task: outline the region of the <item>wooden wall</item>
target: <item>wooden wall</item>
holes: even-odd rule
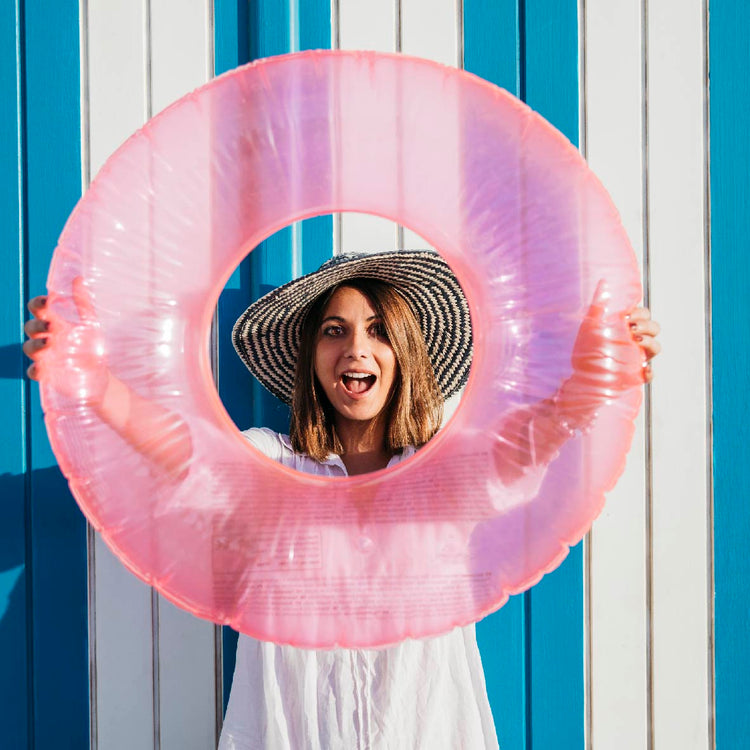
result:
[[[170,102],[215,75],[253,58],[310,48],[333,47],[400,51],[467,68],[524,98],[577,144],[611,193],[642,264],[647,300],[663,328],[663,345],[624,475],[589,537],[574,549],[559,570],[477,626],[488,686],[502,749],[702,750],[740,747],[750,728],[742,690],[747,671],[748,571],[742,552],[747,536],[747,383],[748,255],[743,249],[748,235],[747,49],[742,32],[750,20],[742,0],[711,0],[711,31],[706,0],[205,0],[9,0],[0,16],[1,205],[6,225],[0,300],[0,394],[4,414],[0,455],[0,746],[16,747],[203,748],[214,747],[233,667],[233,636],[178,610],[125,571],[86,525],[66,489],[46,440],[36,386],[22,378],[23,301],[42,291],[50,256],[65,219],[89,180],[123,139]],[[422,246],[419,236],[384,220],[359,214],[305,221],[272,236],[233,274],[219,304],[214,354],[220,392],[236,423],[283,426],[285,412],[253,385],[228,344],[228,328],[252,296],[316,266],[333,252]],[[708,97],[709,43],[712,78]]]

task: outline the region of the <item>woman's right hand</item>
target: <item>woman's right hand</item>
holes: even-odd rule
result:
[[[100,331],[92,299],[80,277],[73,280],[73,299],[80,321],[79,325],[64,321],[50,322],[47,313],[47,296],[38,296],[29,301],[28,308],[32,315],[23,328],[28,338],[23,345],[23,351],[33,362],[26,371],[31,379],[40,380],[43,374],[57,392],[68,398],[74,398],[96,407],[100,406],[112,379],[104,357]],[[59,345],[53,350],[49,347],[53,339],[60,339]]]
[[[33,361],[27,372],[30,378],[39,380],[41,376],[58,393],[94,408],[100,418],[134,448],[175,479],[186,476],[192,455],[192,443],[188,427],[180,415],[134,393],[129,386],[111,374],[106,362],[101,331],[92,299],[82,280],[79,276],[73,282],[73,298],[80,322],[72,323],[56,318],[51,321],[47,318],[47,297],[34,297],[27,305],[33,317],[24,325],[28,339],[23,346],[24,353]],[[54,338],[57,345],[49,347]]]

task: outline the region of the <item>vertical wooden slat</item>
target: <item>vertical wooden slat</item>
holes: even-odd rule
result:
[[[251,404],[252,380],[248,371],[236,355],[230,339],[230,332],[234,322],[246,307],[250,297],[249,285],[250,259],[246,257],[233,273],[221,294],[217,308],[217,328],[218,370],[216,377],[218,389],[226,409],[237,426],[251,425],[252,420]],[[249,4],[232,0],[214,0],[214,28],[215,74],[219,75],[250,60],[250,35]],[[237,633],[229,627],[222,627],[222,708],[226,709],[234,671]]]
[[[158,626],[152,634],[158,644],[158,667],[155,699],[158,703],[158,742],[161,750],[175,750],[187,747],[210,748],[215,741],[216,722],[215,709],[215,658],[214,627],[211,623],[195,617],[158,597]],[[177,99],[206,82],[209,68],[206,24],[208,19],[207,0],[150,0],[151,111],[157,113]],[[200,264],[204,263],[206,272],[210,257],[191,259],[197,279],[204,276]],[[155,231],[161,218],[155,213],[149,219]],[[208,144],[195,141],[194,149],[208,149]],[[210,204],[207,184],[206,205]]]
[[[395,0],[386,2],[374,3],[369,0],[339,0],[339,29],[341,48],[383,51],[396,51],[397,21],[397,14],[398,2]]]
[[[290,280],[295,276],[315,269],[330,256],[332,248],[332,221],[330,217],[316,217],[282,229],[252,251],[233,274],[222,293],[218,308],[219,348],[219,391],[231,417],[243,429],[253,425],[269,426],[281,432],[288,432],[288,408],[264,390],[252,377],[236,355],[230,339],[233,323],[251,302],[271,289]],[[328,0],[296,0],[292,3],[281,3],[264,0],[247,8],[243,3],[218,0],[215,7],[216,74],[248,60],[294,51],[331,47],[331,10]],[[234,667],[237,636],[230,628],[223,628],[223,702],[226,707]]]
[[[49,446],[38,396],[38,387],[32,386],[27,426],[29,430],[29,486],[32,587],[30,600],[33,681],[33,739],[34,747],[55,747],[63,731],[71,745],[85,747],[88,742],[88,664],[86,618],[86,548],[84,520],[68,492]],[[79,29],[78,0],[66,0],[53,4],[25,3],[23,25],[24,41],[26,140],[27,291],[35,295],[42,291],[52,252],[67,217],[81,193],[80,144]]]
[[[460,66],[458,43],[458,26],[456,12],[456,0],[401,0],[401,50],[406,54],[433,60],[450,66]]]
[[[584,747],[583,616],[583,581],[582,548],[581,543],[572,549],[563,564],[553,573],[543,578],[528,594],[529,636],[529,736],[534,748],[564,748],[574,750]],[[575,0],[527,0],[523,9],[523,33],[525,56],[522,72],[522,93],[527,103],[545,117],[574,143],[578,143],[578,8]]]
[[[331,0],[297,0],[298,5],[297,22],[298,46],[300,50],[319,49],[328,49],[332,47],[331,10]],[[300,259],[298,265],[298,273],[306,273],[314,271],[326,260],[331,257],[333,250],[333,221],[331,215],[308,219],[300,223],[299,234],[299,247]]]
[[[287,226],[270,237],[250,254],[250,277],[249,296],[244,296],[247,303],[291,279],[294,273],[294,240],[292,226]],[[249,24],[251,60],[290,52],[292,48],[290,33],[290,9],[293,13],[297,10],[287,2],[274,2],[270,0],[261,0],[251,5]],[[288,409],[270,394],[252,377],[249,390],[252,395],[252,425],[269,427],[280,432],[288,432]]]
[[[252,378],[236,354],[230,340],[230,331],[234,322],[248,304],[250,294],[249,287],[250,259],[246,258],[233,273],[221,295],[218,306],[218,389],[226,409],[236,424],[243,427],[251,424]],[[250,60],[250,27],[249,4],[235,0],[214,0],[214,74],[219,75]],[[225,694],[231,682],[231,667],[233,663],[234,646],[233,642],[225,642],[225,656],[232,654],[230,664],[224,664]],[[230,630],[224,628],[225,638],[232,638]]]
[[[89,49],[88,82],[91,174],[95,175],[104,162],[121,143],[144,123],[146,116],[146,97],[144,89],[146,53],[144,31],[145,25],[143,3],[124,0],[112,0],[105,4],[89,1],[87,18]]]
[[[433,60],[448,65],[459,67],[461,63],[458,44],[459,27],[455,0],[401,0],[400,20],[401,24],[401,51],[406,54]],[[429,247],[429,243],[416,233],[405,226],[398,244],[404,248],[417,249]],[[445,162],[445,173],[449,175],[452,169],[456,179],[460,179],[458,161],[458,143],[455,152],[440,155]],[[446,117],[460,118],[460,112],[446,113]]]
[[[477,623],[476,631],[484,668],[486,684],[500,745],[503,750],[523,750],[527,745],[527,671],[526,648],[527,640],[526,595],[512,597],[499,611]],[[499,3],[488,0],[463,0],[464,62],[466,70],[481,76],[519,97],[520,90],[521,59],[519,55],[522,30],[520,26],[521,16],[518,0],[509,0]]]
[[[525,595],[511,598],[501,610],[477,623],[476,629],[485,673],[486,684],[501,747],[510,750],[519,750],[526,747],[527,730],[527,696],[526,651],[527,639]],[[497,3],[490,0],[463,0],[464,20],[463,56],[465,69],[480,76],[518,96],[521,94],[521,41],[522,37],[520,3],[516,0],[507,0]]]
[[[401,32],[400,17],[397,12],[400,3],[395,1],[375,3],[370,0],[343,0],[339,5],[339,36],[341,49],[357,49],[396,52],[400,46]],[[341,225],[340,252],[366,252],[392,250],[397,249],[399,235],[397,225],[390,220],[362,214],[345,213],[342,217]]]
[[[607,498],[606,506],[590,533],[590,552],[591,726],[590,747],[647,748],[649,727],[648,642],[649,602],[647,588],[647,513],[644,418],[641,412],[625,472]],[[643,258],[644,213],[643,102],[643,41],[641,0],[613,3],[603,0],[585,1],[585,131],[587,160],[613,198],[640,262]]]
[[[745,390],[750,378],[750,352],[747,323],[750,318],[750,254],[747,250],[747,238],[750,234],[750,119],[747,72],[750,68],[750,48],[747,42],[747,30],[750,26],[750,6],[742,0],[728,0],[710,4],[710,42],[711,286],[711,322],[713,365],[714,529],[716,717],[716,747],[721,748],[743,747],[750,733],[750,713],[747,709],[747,677],[750,672],[750,649],[748,643],[750,557],[747,553],[747,541],[750,536],[750,515],[747,510],[747,488],[750,483],[750,410]]]
[[[463,44],[465,69],[497,85],[519,97],[520,91],[519,23],[519,7],[518,0],[463,0],[463,21],[464,35]]]
[[[669,0],[649,0],[647,7],[648,102],[649,254],[653,313],[664,327],[666,350],[657,363],[658,376],[653,385],[654,415],[652,449],[653,475],[653,662],[654,740],[656,748],[706,749],[709,741],[708,671],[708,561],[707,432],[705,226],[706,221],[704,103],[705,84],[704,13],[702,0],[681,2],[679,14]]]
[[[136,747],[148,748],[154,745],[154,709],[152,647],[152,590],[126,570],[97,535],[92,554],[95,616],[95,643],[93,647],[96,695],[96,720],[94,741],[98,747],[115,750]],[[89,139],[91,172],[95,174],[114,150],[146,120],[149,104],[145,87],[147,52],[145,5],[127,0],[115,0],[106,4],[90,2],[87,9],[88,67],[84,74],[88,80]]]
[[[495,616],[478,627],[501,745],[512,747],[582,747],[584,735],[582,556],[580,545],[573,549],[563,565],[524,596],[513,599]],[[491,79],[524,98],[576,143],[578,132],[578,59],[577,4],[534,1],[491,7],[471,1],[464,6],[464,58],[467,69],[491,75]],[[493,674],[493,666],[500,666],[494,653],[506,645],[497,641],[507,639],[509,652],[501,655],[502,666],[510,666],[510,676],[498,680]],[[503,43],[494,54],[489,53],[489,36],[495,29]],[[501,701],[509,703],[516,713],[506,720]]]
[[[12,747],[30,746],[29,726],[33,720],[31,693],[33,684],[30,621],[26,606],[31,581],[26,533],[26,426],[27,386],[22,378],[26,364],[21,352],[23,313],[26,293],[25,278],[23,203],[25,184],[25,151],[24,147],[22,86],[23,71],[22,2],[16,0],[11,9],[0,17],[0,47],[2,58],[0,69],[0,205],[7,239],[0,253],[5,271],[0,280],[0,402],[5,406],[0,451],[0,665],[0,704],[3,708],[2,739]]]
[[[155,115],[170,104],[207,81],[207,43],[206,24],[208,20],[207,0],[151,0],[151,18],[152,110]]]

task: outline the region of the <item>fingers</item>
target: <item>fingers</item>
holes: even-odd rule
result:
[[[646,308],[635,308],[627,317],[633,335],[636,340],[638,335],[657,336],[661,330],[659,324],[655,321],[651,320],[651,316],[650,311]]]
[[[32,364],[27,368],[27,373],[30,379],[38,380],[40,376],[40,355],[48,345],[50,340],[49,335],[56,335],[56,329],[51,330],[50,323],[46,318],[46,312],[48,301],[47,296],[38,296],[33,298],[28,302],[27,306],[32,316],[25,324],[24,329],[27,338],[22,347],[24,354],[32,360]],[[96,322],[96,316],[92,297],[85,285],[82,277],[77,277],[73,282],[73,299],[80,318],[83,323]]]
[[[24,342],[22,349],[25,355],[34,361],[40,352],[45,348],[48,342],[46,337],[49,330],[49,322],[40,317],[46,312],[47,296],[37,296],[28,301],[27,306],[33,317],[24,324],[24,331],[28,339]],[[38,371],[34,362],[26,371],[31,379],[38,379]]]
[[[661,328],[657,322],[649,320],[634,322],[631,319],[630,324],[630,329],[634,339],[639,340],[638,336],[645,337],[645,336],[656,337],[661,332]]]
[[[644,336],[637,342],[643,351],[647,361],[651,359],[661,352],[662,347],[659,341],[652,337],[648,336]]]
[[[30,379],[39,380],[39,371],[36,363],[36,359],[39,354],[47,345],[47,338],[37,338],[35,339],[27,339],[24,343],[22,348],[25,355],[31,359],[32,359],[32,363],[27,369],[27,373]]]
[[[36,338],[34,339],[27,339],[24,343],[22,347],[24,354],[30,358],[35,359],[39,352],[43,350],[48,344],[48,338]]]
[[[651,314],[648,308],[639,307],[633,310],[627,317],[632,337],[642,350],[645,360],[643,366],[643,379],[646,384],[653,382],[653,370],[650,360],[658,354],[662,348],[660,343],[656,338],[661,330],[659,324],[651,319]]]
[[[46,307],[47,301],[47,296],[42,295],[33,298],[26,304],[29,311],[34,317],[39,318]]]
[[[24,324],[24,333],[30,338],[38,338],[47,334],[49,330],[49,322],[38,318],[31,318]]]
[[[643,307],[637,307],[632,310],[626,317],[632,322],[639,322],[643,320],[650,320],[651,316],[650,309]]]
[[[659,324],[651,319],[650,312],[647,308],[637,308],[632,311],[628,317],[629,324],[632,338],[639,345],[643,352],[647,363],[661,351],[661,344],[656,338],[661,330]],[[646,365],[644,376],[645,382],[650,382],[653,376],[650,365]]]
[[[32,316],[24,325],[24,332],[28,338],[23,344],[22,349],[25,355],[34,361],[27,369],[28,377],[34,380],[39,380],[39,371],[35,361],[38,355],[48,344],[47,334],[49,330],[49,322],[42,317],[46,310],[47,296],[37,296],[28,301],[27,307]]]

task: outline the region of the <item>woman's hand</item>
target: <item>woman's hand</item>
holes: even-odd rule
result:
[[[603,281],[598,285],[591,305],[579,329],[571,359],[573,374],[564,382],[553,400],[560,420],[574,429],[585,427],[594,417],[599,406],[631,388],[653,380],[650,361],[661,348],[656,338],[660,326],[651,320],[649,311],[644,308],[636,308],[625,318],[607,315],[608,291]]]
[[[38,380],[41,373],[62,396],[82,401],[93,407],[101,419],[119,434],[126,442],[173,478],[179,480],[186,476],[192,455],[192,443],[188,427],[179,415],[139,395],[110,372],[103,353],[104,348],[92,298],[79,276],[73,282],[73,298],[80,321],[79,325],[63,322],[50,324],[46,317],[47,297],[34,297],[27,305],[33,317],[25,324],[25,332],[29,338],[23,345],[24,352],[33,362],[27,371],[30,378]],[[51,358],[50,339],[58,336],[63,339]]]
[[[560,449],[575,433],[577,429],[586,428],[595,419],[597,410],[601,405],[629,388],[650,382],[654,378],[649,361],[662,350],[656,338],[660,331],[659,324],[652,320],[648,308],[635,308],[625,319],[608,317],[605,312],[608,295],[604,283],[600,283],[588,312],[579,329],[571,359],[573,373],[562,385],[554,396],[529,407],[520,408],[505,417],[495,458],[499,476],[509,485],[519,480],[535,467],[544,466],[555,457]]]
[[[33,362],[26,371],[31,379],[39,380],[42,373],[46,373],[53,388],[65,397],[80,399],[95,407],[101,406],[111,378],[103,353],[103,347],[93,301],[80,276],[73,281],[73,300],[81,323],[76,325],[61,321],[54,324],[47,319],[47,298],[43,296],[33,298],[27,305],[32,317],[25,325],[25,331],[29,339],[23,344],[23,351]],[[50,347],[52,339],[60,339],[60,346],[55,348],[54,354]]]

